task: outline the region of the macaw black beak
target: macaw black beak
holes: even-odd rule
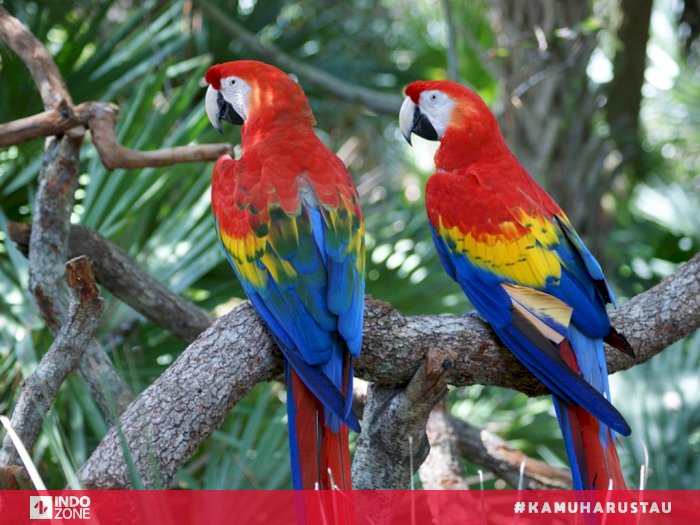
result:
[[[236,112],[231,104],[225,100],[222,94],[218,91],[217,95],[218,117],[219,122],[226,121],[234,125],[243,125],[244,121],[242,117]]]
[[[400,129],[403,136],[407,142],[411,145],[411,134],[413,133],[425,139],[434,141],[439,139],[437,132],[427,116],[421,112],[420,108],[408,96],[404,101],[401,108],[399,118]]]
[[[205,98],[205,107],[208,118],[217,131],[223,134],[221,122],[226,121],[236,125],[242,125],[244,122],[243,118],[238,114],[230,103],[226,101],[222,93],[217,90],[212,86],[209,86]]]

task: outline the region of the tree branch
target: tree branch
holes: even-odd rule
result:
[[[445,399],[442,399],[433,409],[430,413],[427,424],[427,434],[430,445],[430,452],[419,470],[422,486],[425,490],[469,490],[465,480],[465,473],[459,458],[456,438],[452,423],[448,416],[446,408]]]
[[[214,161],[222,155],[230,153],[232,147],[228,144],[217,144],[184,146],[147,151],[138,151],[127,148],[118,143],[114,131],[119,109],[116,105],[93,102],[86,104],[87,108],[86,114],[87,122],[92,133],[93,141],[104,164],[108,169],[124,168],[131,169],[169,165],[187,162]]]
[[[17,144],[27,141],[60,134],[80,124],[80,123],[70,111],[68,105],[64,103],[57,107],[29,117],[23,118],[4,124],[0,124],[0,147],[6,147],[10,145]]]
[[[271,338],[248,303],[244,303],[217,321],[196,339],[170,367],[123,414],[120,425],[134,460],[147,486],[153,479],[152,465],[156,464],[163,483],[170,486],[177,470],[202,441],[218,426],[232,406],[257,383],[275,378],[282,371],[281,358]],[[484,322],[472,316],[404,316],[385,303],[367,298],[362,356],[356,362],[357,376],[389,386],[407,383],[414,375],[430,350],[449,360],[453,365],[446,375],[446,381],[457,386],[476,384],[497,385],[512,388],[533,396],[546,393],[546,389],[496,341]],[[700,326],[700,254],[696,256],[660,284],[634,298],[614,312],[612,317],[617,329],[626,334],[638,353],[634,361],[615,350],[607,350],[608,365],[611,373],[646,361],[672,343],[693,332]],[[111,430],[79,472],[79,478],[87,487],[116,488],[128,486],[129,480],[117,432]]]
[[[170,165],[189,162],[213,161],[231,151],[231,146],[226,144],[189,145],[148,151],[139,151],[124,147],[117,140],[114,129],[118,118],[119,108],[115,104],[96,102],[87,102],[74,107],[62,102],[57,108],[47,110],[39,114],[0,125],[0,147],[16,144],[29,140],[60,134],[80,125],[90,128],[93,141],[103,163],[109,169],[125,168],[132,169]]]
[[[429,415],[436,402],[444,396],[447,390],[447,372],[451,366],[449,359],[436,352],[428,352],[423,362],[405,387],[369,385],[363,415],[363,427],[356,446],[352,469],[353,488],[360,490],[379,489],[408,489],[412,475],[425,459],[430,448],[426,434],[426,423]]]
[[[87,102],[74,107],[62,77],[50,54],[43,44],[35,38],[27,28],[0,5],[0,39],[19,55],[28,68],[40,92],[46,111],[35,115],[0,125],[0,148],[29,140],[61,134],[75,128],[74,136],[83,135],[81,126],[90,127],[94,143],[105,166],[110,169],[122,168],[129,169],[162,166],[188,162],[212,161],[231,150],[230,144],[197,145],[176,147],[143,152],[127,148],[118,143],[114,131],[119,109],[116,105],[97,102]]]
[[[524,471],[523,488],[530,489],[571,489],[571,476],[568,470],[555,468],[542,461],[528,457],[523,453],[515,449],[500,437],[490,432],[478,428],[466,422],[448,414],[445,420],[453,431],[456,444],[459,454],[472,462],[488,469],[508,483],[512,487],[518,487],[520,480],[520,472],[521,466],[524,462]]]
[[[215,323],[197,338],[176,361],[177,366],[172,365],[132,403],[123,414],[120,421],[120,429],[145,487],[156,487],[154,465],[165,486],[170,486],[177,471],[198,446],[218,427],[231,408],[259,382],[271,380],[282,372],[282,362],[273,341],[249,304],[244,303]],[[124,459],[119,434],[113,427],[77,474],[85,488],[121,488],[131,486],[131,481]]]
[[[499,477],[514,487],[518,487],[520,483],[520,470],[524,462],[523,487],[527,489],[571,489],[571,476],[568,470],[553,467],[542,461],[528,457],[498,436],[484,429],[479,428],[449,414],[445,409],[445,400],[441,400],[432,411],[428,419],[426,432],[430,446],[430,452],[419,470],[423,489],[468,489],[470,485],[482,479]],[[353,407],[359,418],[363,420],[363,414],[367,399],[368,382],[356,378],[354,386]],[[459,461],[460,457],[480,466],[487,468],[490,472],[482,476],[464,477],[465,473]]]
[[[43,103],[47,110],[59,107],[63,104],[71,104],[72,101],[56,65],[47,49],[21,22],[10,14],[5,8],[0,5],[0,39],[8,45],[22,60],[29,70],[42,98]]]
[[[403,101],[402,97],[351,84],[332,75],[300,61],[286,54],[273,46],[265,45],[252,33],[230,17],[221,9],[207,0],[197,0],[197,3],[208,16],[210,20],[239,44],[285,71],[299,76],[342,99],[359,103],[371,110],[392,115],[396,115]]]
[[[46,143],[33,216],[34,227],[30,236],[29,271],[29,282],[31,291],[50,330],[55,334],[69,317],[66,285],[63,266],[66,259],[66,244],[77,181],[80,149],[84,133],[82,125],[67,130],[62,136],[49,138]],[[0,38],[21,57],[29,69],[41,94],[46,110],[57,109],[61,111],[64,104],[71,105],[71,100],[59,71],[47,49],[33,36],[29,30],[0,6]],[[115,371],[106,355],[94,341],[88,345],[81,361],[80,372],[96,401],[107,417],[125,407],[132,398],[128,388]]]
[[[70,291],[69,310],[69,317],[58,333],[48,352],[43,356],[36,369],[23,383],[12,417],[12,425],[27,450],[31,451],[39,434],[45,417],[60,387],[70,372],[76,368],[94,335],[99,323],[103,302],[97,290],[96,283],[87,258],[83,256],[72,260],[66,263],[67,282]],[[9,436],[5,436],[0,456],[0,466],[5,467],[20,464],[20,458]]]
[[[205,311],[168,289],[148,274],[120,248],[93,230],[83,226],[73,225],[70,230],[68,241],[68,257],[76,257],[82,254],[87,254],[91,257],[94,272],[98,282],[118,298],[129,305],[156,325],[161,327],[185,341],[190,342],[211,325],[213,318]],[[8,226],[9,237],[16,243],[19,250],[26,255],[29,250],[28,243],[32,229],[30,224],[9,221]]]

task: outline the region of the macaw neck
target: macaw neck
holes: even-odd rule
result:
[[[486,122],[482,124],[472,120],[468,125],[459,127],[449,127],[441,140],[441,144],[435,156],[435,165],[438,170],[451,171],[466,168],[477,162],[489,162],[500,161],[507,157],[512,157],[500,131],[495,123]]]
[[[255,143],[261,140],[267,140],[271,139],[275,142],[290,138],[297,138],[311,135],[315,135],[313,126],[314,122],[313,118],[310,113],[306,114],[302,113],[289,113],[281,111],[277,112],[264,112],[248,119],[243,126],[241,132],[243,145]]]

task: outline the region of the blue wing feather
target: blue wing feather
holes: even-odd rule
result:
[[[559,355],[556,345],[544,339],[537,344],[531,340],[539,334],[524,334],[522,321],[517,327],[513,315],[511,299],[500,284],[507,280],[495,274],[474,266],[464,254],[453,252],[431,225],[433,236],[438,253],[449,274],[454,275],[456,280],[472,303],[486,319],[500,338],[524,365],[534,374],[555,394],[561,398],[581,405],[614,430],[625,435],[629,434],[629,428],[624,419],[602,394],[572,370]],[[571,305],[579,303],[587,307],[591,302],[585,290],[580,289],[579,283],[567,280],[564,290],[548,287],[543,290]],[[575,301],[566,301],[569,296],[574,297]],[[607,319],[604,308],[601,304],[603,316]],[[582,362],[579,366],[587,366],[587,362]]]
[[[269,273],[265,287],[257,287],[243,278],[225,247],[224,251],[251,302],[268,327],[290,365],[326,409],[326,424],[337,432],[341,420],[354,430],[359,431],[359,424],[352,411],[347,409],[352,399],[352,378],[343,383],[343,367],[345,350],[356,356],[360,352],[364,296],[364,279],[357,269],[357,254],[347,253],[348,240],[336,240],[337,235],[329,234],[330,222],[326,220],[315,199],[304,198],[298,217],[276,214],[271,221],[296,220],[296,229],[286,230],[281,223],[270,229],[279,235],[265,247],[271,256],[287,261],[296,274],[294,279],[275,282],[261,257],[257,262],[259,267]],[[296,248],[282,235],[288,235],[288,231],[298,231]],[[345,388],[346,396],[340,393]]]

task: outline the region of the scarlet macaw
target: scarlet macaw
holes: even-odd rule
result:
[[[221,245],[254,308],[266,324],[285,358],[289,441],[294,489],[351,489],[348,437],[348,427],[359,432],[359,424],[352,410],[352,357],[360,354],[364,296],[364,229],[358,194],[342,162],[314,135],[315,120],[303,91],[293,79],[275,67],[255,61],[233,61],[212,66],[204,76],[209,85],[204,102],[210,122],[221,131],[221,121],[242,125],[242,155],[238,161],[225,154],[215,164],[212,186],[212,208]]]
[[[603,340],[633,356],[629,343],[610,324],[605,305],[615,301],[598,263],[554,200],[535,182],[508,149],[495,118],[481,98],[470,89],[449,81],[420,81],[409,84],[399,118],[402,133],[410,145],[412,133],[441,143],[435,157],[436,173],[429,178],[426,189],[426,205],[433,239],[443,266],[513,354],[552,391],[576,489],[607,489],[611,480],[614,489],[626,489],[615,445],[615,433],[630,435],[630,427],[611,403],[603,345]]]

